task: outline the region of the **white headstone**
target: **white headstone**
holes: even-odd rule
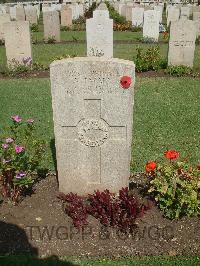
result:
[[[190,12],[190,8],[185,6],[183,7],[181,7],[181,16],[184,16],[188,18],[189,20]]]
[[[30,29],[29,22],[27,21],[20,21],[16,22],[9,22],[5,24],[5,32],[4,30],[5,44],[6,49],[7,65],[11,67],[16,65],[17,64],[27,64],[27,62],[31,62],[32,60],[32,53],[31,44]]]
[[[134,63],[129,61],[116,59],[109,59],[93,57],[86,57],[84,58],[71,58],[53,62],[50,67],[51,86],[52,96],[54,127],[59,187],[60,191],[66,193],[72,192],[84,195],[99,190],[109,189],[111,192],[116,193],[123,187],[127,187],[130,174],[130,164],[131,156],[133,103],[133,91],[135,76],[135,67]],[[127,89],[122,88],[120,84],[120,80],[122,76],[130,76],[133,82],[131,86]]]
[[[10,16],[12,20],[16,20],[16,6],[12,7],[10,7],[9,10]]]
[[[168,65],[183,65],[191,67],[193,66],[193,62],[194,56],[195,47],[196,33],[195,22],[194,22],[190,20],[182,20],[181,18],[181,20],[174,22],[171,23],[170,32],[169,46],[168,57]]]
[[[44,32],[44,37],[45,41],[47,41],[51,38],[55,39],[56,42],[60,42],[60,24],[59,13],[56,11],[47,11],[43,13]]]
[[[172,7],[169,9],[168,9],[167,24],[168,27],[170,23],[170,22],[177,21],[179,20],[180,12],[180,10],[178,8]]]
[[[16,20],[19,21],[25,21],[25,12],[24,8],[19,6],[19,7],[16,8]]]
[[[4,14],[0,15],[0,40],[4,40],[4,33],[5,27],[5,23],[10,22],[10,15],[8,14]]]
[[[106,10],[95,10],[93,13],[93,18],[89,19],[86,20],[86,24],[87,44],[87,56],[97,56],[102,57],[100,56],[109,57],[113,57],[113,20],[109,18],[109,12]]]
[[[144,12],[144,8],[138,7],[136,7],[132,9],[132,26],[135,27],[141,27],[143,26]]]
[[[162,23],[163,7],[162,5],[156,5],[155,7],[154,5],[154,10],[158,11],[159,13],[159,22]]]
[[[158,41],[159,35],[159,12],[158,12],[154,10],[149,10],[144,12],[144,20],[143,33],[143,37],[146,38],[154,39],[154,41]]]
[[[32,24],[37,24],[38,22],[37,9],[34,7],[30,6],[25,8],[26,21],[29,21],[31,25]]]

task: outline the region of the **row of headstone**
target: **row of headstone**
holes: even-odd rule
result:
[[[196,27],[195,22],[182,17],[180,20],[171,22],[170,33],[169,47],[168,56],[168,65],[184,65],[192,67],[194,58],[195,44],[197,34],[196,33]],[[109,14],[107,10],[97,10],[93,12],[93,18],[88,20],[86,24],[87,40],[87,56],[108,57],[113,57],[113,21],[109,18]],[[144,11],[144,17],[143,36],[157,40],[159,36],[159,14],[154,10]],[[195,17],[198,21],[200,15],[196,13]]]
[[[7,13],[9,13],[12,20],[23,21],[26,19],[26,20],[33,24],[34,23],[36,24],[40,14],[40,9],[39,5],[31,6],[33,5],[25,5],[27,6],[19,5],[20,4],[13,6],[9,7],[9,8]],[[27,19],[26,18],[27,16]]]
[[[21,21],[25,21],[25,20],[30,22],[30,24],[37,24],[38,22],[38,15],[39,17],[38,9],[36,7],[30,6],[22,7],[24,6],[16,6],[14,7],[10,7],[9,12],[11,19],[12,20]]]
[[[109,11],[101,7],[93,12],[93,18],[87,20],[86,23],[87,45],[87,56],[103,57],[112,58],[113,56],[113,20],[109,18]],[[171,27],[169,45],[168,63],[173,65],[180,64],[192,66],[193,62],[196,36],[196,28],[195,21],[191,21],[183,18],[178,21],[171,22]],[[29,22],[25,22],[13,22],[5,23],[5,32],[4,34],[8,64],[12,65],[16,62],[23,63],[25,58],[31,57],[31,46],[30,35]],[[50,37],[54,37],[56,41],[60,41],[60,30],[59,13],[56,11],[49,11],[43,13],[44,19],[44,33],[46,41]],[[154,10],[150,10],[145,12],[145,15],[143,31],[144,36],[148,35],[157,40],[159,34],[158,30],[156,31],[159,20],[158,12]],[[15,43],[13,40],[15,39],[17,44],[13,49]],[[198,13],[195,18],[199,19]],[[23,39],[23,42],[20,40]]]
[[[144,6],[130,2],[126,4],[121,4],[117,2],[116,1],[113,5],[114,9],[119,12],[119,14],[125,17],[127,21],[132,21],[132,25],[135,26],[141,26],[143,25],[143,21],[144,11],[153,10],[155,10],[159,12],[159,21],[161,24],[162,20],[162,16],[164,7],[165,6],[161,4],[150,6]],[[142,20],[142,22],[140,21]],[[142,19],[141,18],[142,16]]]
[[[133,113],[133,89],[134,83],[129,89],[124,91],[120,84],[120,77],[125,76],[129,76],[134,82],[135,74],[135,67],[133,62],[116,59],[98,58],[99,54],[94,57],[66,59],[52,63],[50,67],[51,85],[54,126],[59,187],[60,191],[67,194],[71,192],[85,195],[94,191],[107,189],[116,194],[121,187],[128,186],[128,180],[130,173],[130,162],[132,129],[133,125],[132,119]],[[186,19],[171,22],[171,34],[170,45],[174,46],[174,52],[183,59],[183,53],[187,57],[192,57],[194,45],[194,22]],[[109,19],[106,11],[95,11],[88,27],[100,27],[102,36],[105,37],[106,26],[110,25],[111,21],[103,22]],[[179,61],[181,64],[186,62]]]

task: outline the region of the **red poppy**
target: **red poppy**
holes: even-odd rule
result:
[[[197,165],[196,167],[199,171],[200,169],[200,165]]]
[[[147,162],[145,166],[145,169],[147,173],[155,170],[156,166],[156,163],[154,161],[150,160],[148,161]]]
[[[128,89],[130,87],[131,83],[132,82],[131,77],[127,76],[123,76],[122,78],[121,76],[120,82],[121,86],[125,89]]]
[[[175,159],[179,157],[179,153],[177,151],[173,150],[168,150],[164,152],[164,156],[169,159]]]

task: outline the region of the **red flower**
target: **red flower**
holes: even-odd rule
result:
[[[200,169],[200,165],[197,165],[196,167],[199,171]]]
[[[156,166],[156,163],[154,161],[150,160],[148,161],[147,162],[145,166],[145,169],[147,173],[155,170]]]
[[[128,89],[130,87],[131,83],[132,82],[131,77],[127,76],[123,76],[122,78],[121,76],[120,82],[121,86],[125,89]]]
[[[179,157],[179,153],[177,151],[173,150],[168,150],[164,152],[164,156],[169,159],[175,159]]]

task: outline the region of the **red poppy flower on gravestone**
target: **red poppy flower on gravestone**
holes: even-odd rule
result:
[[[132,82],[131,77],[127,76],[123,76],[122,78],[121,76],[120,82],[121,86],[125,89],[128,89],[130,87],[131,83]]]

